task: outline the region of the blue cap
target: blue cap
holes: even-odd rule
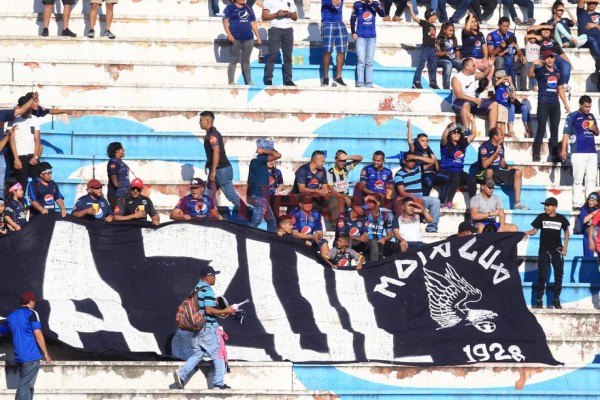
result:
[[[203,277],[212,276],[220,273],[220,271],[215,271],[212,267],[208,266],[203,268],[202,269],[200,272],[200,277]]]
[[[274,142],[273,140],[265,139],[258,139],[257,141],[256,139],[256,144],[257,148],[260,148],[266,150],[273,150],[274,148]]]

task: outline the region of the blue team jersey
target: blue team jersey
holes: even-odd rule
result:
[[[270,168],[268,169],[269,179],[269,184],[270,194],[273,195],[275,194],[278,187],[282,185],[283,185],[283,180],[282,173],[279,169],[275,168]]]
[[[593,28],[589,30],[585,28],[588,23],[600,24],[600,13],[596,12],[589,13],[585,8],[579,8],[578,6],[576,17],[577,17],[578,31],[578,35],[586,34],[589,36],[597,37],[600,36],[600,30]]]
[[[389,185],[393,184],[393,175],[391,170],[385,167],[378,171],[371,165],[367,165],[361,170],[360,181],[365,183],[365,187],[370,190],[376,193],[385,195],[388,189]]]
[[[467,34],[462,30],[461,39],[462,39],[461,56],[464,58],[468,58],[483,59],[484,55],[482,47],[485,45],[485,39],[482,33],[480,32],[476,34]]]
[[[130,185],[129,174],[129,168],[121,159],[115,158],[111,158],[107,165],[107,175],[109,176],[109,180],[107,192],[107,196],[113,196],[122,197],[128,194]],[[118,187],[113,186],[110,176],[117,176],[118,183]]]
[[[342,0],[338,6],[334,5],[331,0],[322,0],[321,5],[321,22],[323,23],[342,22],[342,16],[344,5]]]
[[[358,1],[354,3],[351,18],[351,23],[352,31],[357,33],[358,36],[364,38],[376,38],[376,17],[378,13],[383,17],[384,15],[384,10],[380,7],[379,2],[375,1],[367,6],[363,1]],[[355,25],[356,29],[354,30]]]
[[[503,55],[503,59],[505,64],[505,67],[509,68],[513,68],[515,64],[515,57],[517,53],[517,47],[512,45],[508,45],[507,48],[508,51]]]
[[[37,312],[26,307],[21,307],[10,314],[5,321],[0,321],[0,334],[5,334],[12,333],[15,361],[18,364],[35,361],[42,360],[42,355],[36,341],[34,333],[35,330],[41,330],[41,323]]]
[[[403,168],[397,171],[394,177],[394,183],[395,187],[403,186],[405,191],[414,196],[423,197],[422,180],[422,168],[419,166],[415,166],[414,168],[408,171],[404,170]]]
[[[339,215],[337,223],[336,234],[344,233],[354,239],[358,238],[363,234],[368,232],[365,219],[361,217],[359,217],[352,221],[349,210]]]
[[[391,213],[385,213],[380,211],[378,216],[374,216],[372,212],[368,211],[365,217],[365,224],[367,228],[367,233],[370,240],[375,240],[380,239],[386,236],[391,229],[392,221],[393,217]]]
[[[468,144],[465,146],[461,146],[460,144],[454,145],[449,141],[443,147],[440,142],[441,152],[440,169],[448,170],[458,172],[462,172],[464,168],[464,163]]]
[[[510,93],[510,87],[504,84],[499,84],[501,85],[496,86],[495,90],[496,92],[496,101],[504,106],[508,108],[509,107]]]
[[[98,204],[98,212],[94,215],[86,214],[82,217],[91,221],[100,220],[104,220],[108,216],[114,214],[107,200],[103,197],[96,199],[92,198],[89,194],[79,198],[76,203],[73,209],[73,212],[80,211],[87,209],[93,206],[93,204]]]
[[[488,140],[482,144],[479,148],[478,155],[478,161],[481,169],[483,169],[481,162],[482,158],[483,159],[489,158],[496,150],[496,146],[494,145]],[[500,166],[504,157],[504,153],[505,151],[503,143],[499,152],[496,156],[494,160],[488,168],[495,170],[502,168]]]
[[[552,51],[558,56],[559,56],[564,53],[564,52],[561,45],[557,43],[554,39],[550,38],[540,41],[536,41],[536,42],[540,47],[540,59],[542,59],[543,52],[547,50],[551,50]]]
[[[571,33],[570,28],[574,26],[574,25],[573,21],[568,18],[561,18],[560,20],[555,23],[553,19],[548,20],[546,23],[555,26],[560,24],[569,34]],[[564,42],[569,42],[570,40],[564,36],[560,34],[561,41]]]
[[[311,235],[318,231],[324,231],[321,223],[321,216],[319,212],[313,210],[307,214],[303,212],[300,208],[296,208],[288,214],[293,217],[295,222],[292,229],[306,235]]]
[[[504,35],[503,35],[498,31],[500,30],[495,30],[487,35],[486,42],[488,46],[492,46],[495,49],[499,47],[502,41],[506,41],[510,36],[514,36],[513,32],[509,31]]]
[[[306,188],[313,189],[317,189],[326,187],[327,183],[327,177],[326,170],[323,168],[313,173],[310,168],[310,164],[305,164],[298,168],[295,174],[295,180],[293,190],[294,193],[299,193],[298,184],[304,184]]]
[[[25,226],[27,222],[26,218],[25,207],[24,203],[13,198],[6,203],[5,216],[10,217],[12,221],[21,227]]]
[[[232,36],[237,40],[250,40],[254,38],[251,25],[251,22],[257,21],[251,8],[244,4],[241,8],[234,4],[230,4],[225,8],[223,20],[229,20],[229,26]]]
[[[30,201],[37,201],[42,207],[51,211],[54,211],[56,206],[56,200],[60,199],[64,199],[56,183],[53,181],[46,183],[38,177],[28,185],[28,194]],[[32,215],[38,215],[40,212],[32,206],[31,211]]]
[[[564,129],[564,133],[570,136],[569,141],[572,154],[573,153],[596,153],[595,140],[595,134],[589,129],[596,125],[596,121],[594,115],[590,113],[586,114],[577,111],[569,114],[567,117]]]
[[[181,198],[175,207],[176,208],[181,210],[184,215],[188,215],[194,218],[206,218],[210,216],[210,211],[216,207],[208,196],[204,195],[197,199],[193,198],[191,194],[186,196]]]
[[[559,101],[558,92],[558,86],[564,84],[560,70],[555,65],[552,72],[544,66],[534,69],[535,77],[538,83],[538,103],[554,103]]]

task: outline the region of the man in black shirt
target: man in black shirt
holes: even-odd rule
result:
[[[247,218],[247,205],[239,197],[233,185],[233,169],[226,155],[223,138],[219,131],[214,126],[214,114],[210,111],[203,111],[200,115],[200,126],[206,133],[204,140],[204,147],[207,159],[205,169],[208,174],[208,189],[210,193],[211,200],[216,204],[216,192],[221,189],[226,198],[237,208],[243,219]]]
[[[549,197],[541,204],[544,204],[545,212],[537,216],[535,220],[530,224],[534,227],[529,231],[525,232],[526,237],[536,234],[539,229],[541,229],[540,245],[538,256],[538,276],[537,299],[534,308],[542,308],[547,274],[549,264],[552,263],[555,277],[553,307],[556,309],[561,309],[560,296],[562,285],[564,257],[567,253],[569,237],[569,222],[566,217],[555,212],[558,205],[557,199],[553,197]],[[564,247],[561,241],[561,230],[565,231],[565,238]]]
[[[160,224],[160,219],[158,214],[153,205],[153,203],[150,198],[141,194],[144,187],[144,182],[140,179],[136,178],[131,182],[129,194],[118,199],[114,212],[115,213],[114,220],[117,221],[146,221],[147,215],[151,216],[152,224],[156,226]]]

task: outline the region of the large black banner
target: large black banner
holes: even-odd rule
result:
[[[243,324],[227,318],[221,322],[229,336],[228,349],[230,358],[255,361],[338,362],[378,361],[430,365],[450,365],[489,361],[557,364],[547,346],[545,334],[525,304],[516,260],[516,246],[523,234],[493,234],[451,239],[430,245],[420,251],[371,265],[360,271],[333,270],[320,264],[306,246],[286,241],[263,231],[218,221],[165,224],[158,228],[123,224],[103,224],[53,216],[38,217],[22,231],[0,239],[0,315],[7,315],[16,305],[21,290],[32,289],[42,298],[36,306],[48,337],[85,352],[114,353],[142,359],[151,354],[162,356],[185,354],[188,335],[175,334],[174,315],[180,301],[197,282],[200,269],[209,265],[220,271],[214,289],[233,303],[250,298]]]

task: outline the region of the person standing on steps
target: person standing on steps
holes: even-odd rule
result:
[[[76,0],[62,0],[63,10],[62,16],[63,22],[63,28],[61,36],[70,37],[76,37],[77,35],[69,29],[69,23],[71,11],[74,4]],[[55,4],[55,0],[42,0],[42,4],[44,5],[43,22],[43,29],[40,35],[45,37],[49,36],[49,30],[48,30],[51,14]]]
[[[436,45],[436,28],[433,24],[437,22],[437,11],[428,8],[425,13],[425,19],[421,19],[416,16],[411,2],[407,4],[413,20],[421,26],[423,32],[422,43],[419,55],[419,62],[413,78],[413,88],[422,89],[421,79],[422,71],[427,63],[429,78],[429,87],[432,89],[440,89],[437,83],[437,68]]]
[[[525,237],[528,238],[536,234],[538,230],[541,230],[540,244],[538,256],[538,273],[537,296],[536,302],[533,308],[542,308],[549,265],[553,264],[555,281],[554,286],[554,295],[552,306],[556,309],[561,309],[560,297],[562,286],[564,259],[567,253],[569,238],[569,221],[565,216],[556,212],[558,204],[557,198],[549,197],[543,203],[545,212],[538,215],[532,223],[533,229],[525,232]],[[561,230],[565,232],[564,246],[561,240]]]
[[[203,111],[200,115],[199,125],[206,133],[204,140],[204,147],[207,161],[205,168],[208,173],[208,189],[210,194],[210,198],[216,205],[216,192],[221,189],[226,198],[234,205],[240,214],[240,219],[246,219],[248,215],[246,203],[240,199],[233,185],[233,169],[226,155],[223,138],[219,131],[214,127],[214,113],[210,111]]]
[[[110,30],[113,18],[113,13],[114,5],[118,3],[118,0],[90,0],[90,12],[89,16],[90,28],[87,35],[88,38],[95,38],[95,29],[94,29],[97,17],[99,7],[102,5],[102,1],[106,3],[106,14],[105,29],[101,35],[110,39],[115,39],[116,37]]]
[[[331,61],[331,53],[336,49],[336,72],[332,86],[347,86],[342,77],[342,70],[348,45],[348,31],[342,19],[343,5],[343,0],[322,0],[321,5],[321,34],[323,42],[323,78],[321,86],[329,86],[329,69]]]
[[[34,387],[40,366],[40,359],[50,363],[52,360],[48,352],[43,334],[41,330],[41,322],[38,313],[34,310],[36,303],[36,295],[31,291],[26,291],[20,294],[19,301],[20,307],[9,315],[6,320],[0,321],[0,335],[5,335],[12,332],[15,361],[19,370],[19,380],[15,397],[16,400],[29,400],[33,399]]]

